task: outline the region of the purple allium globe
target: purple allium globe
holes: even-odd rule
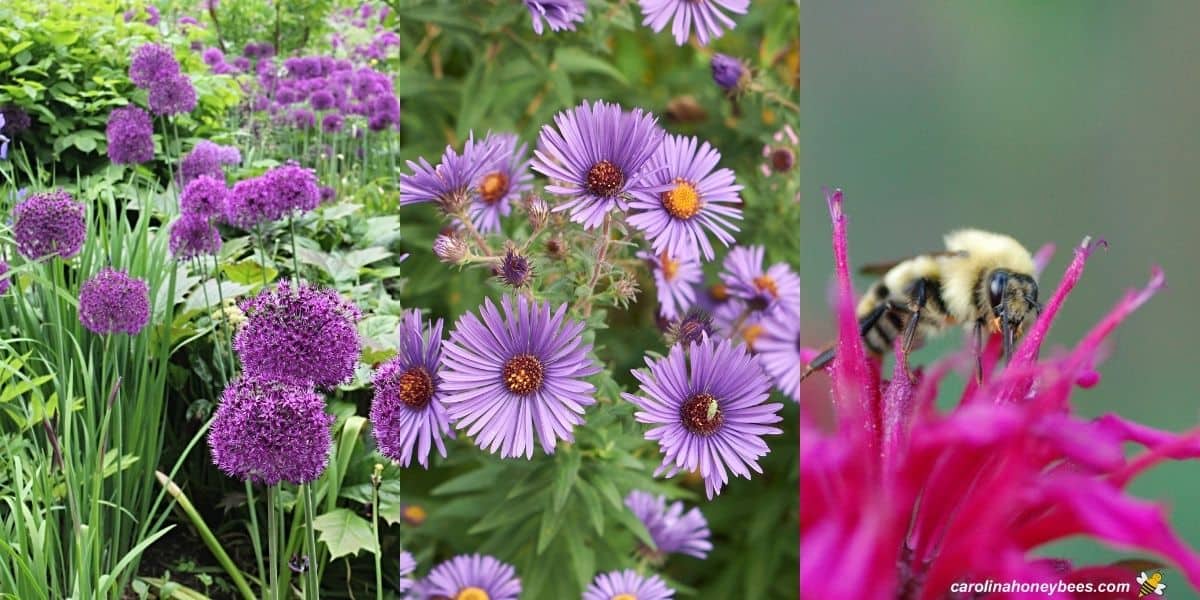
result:
[[[30,129],[32,125],[32,120],[28,112],[19,106],[5,106],[0,109],[0,133],[12,136],[20,134]]]
[[[800,321],[797,315],[780,310],[768,314],[757,324],[758,332],[749,343],[752,349],[759,357],[764,370],[771,379],[778,390],[799,402],[800,392],[800,375],[806,362],[802,354],[800,342]]]
[[[105,267],[80,287],[78,315],[81,322],[87,329],[97,334],[125,333],[134,336],[141,331],[149,321],[150,315],[149,289],[145,281],[131,277],[123,271]]]
[[[185,185],[197,177],[206,175],[224,181],[224,175],[223,166],[241,162],[241,155],[236,147],[219,145],[208,140],[200,140],[193,148],[180,162],[180,182]]]
[[[744,87],[749,77],[749,71],[741,60],[731,56],[719,53],[714,53],[710,64],[713,81],[724,91],[734,93]]]
[[[800,279],[786,263],[778,262],[763,270],[764,246],[755,245],[746,247],[735,247],[728,253],[723,263],[723,270],[720,276],[731,297],[745,301],[750,310],[766,313],[778,308],[798,316],[800,304]]]
[[[79,252],[86,238],[85,207],[74,201],[70,194],[62,190],[33,194],[13,208],[13,234],[19,253],[27,259],[35,260],[55,255],[67,260]]]
[[[188,113],[195,109],[197,102],[197,95],[190,79],[185,75],[180,74],[153,84],[149,89],[148,102],[151,112],[157,115],[170,115]]]
[[[555,32],[565,30],[572,31],[576,30],[576,23],[583,21],[587,7],[586,0],[524,0],[531,17],[532,27],[537,35],[542,35],[544,31],[543,19],[550,29]]]
[[[674,592],[656,575],[643,576],[631,569],[621,571],[614,571],[597,575],[583,593],[582,600],[671,600],[674,596]]]
[[[207,218],[221,215],[225,213],[227,195],[229,191],[223,178],[218,178],[207,175],[203,175],[192,180],[185,186],[180,198],[180,211],[185,214],[191,214]]]
[[[405,313],[399,331],[399,344],[397,355],[380,367],[373,378],[374,396],[370,411],[372,430],[380,453],[403,466],[408,466],[414,457],[421,466],[427,468],[431,445],[435,444],[441,456],[446,456],[443,436],[453,436],[446,410],[442,402],[441,378],[439,374],[443,323],[440,318],[427,329],[423,327],[420,311],[411,309]]]
[[[330,388],[346,382],[352,378],[361,350],[361,342],[355,325],[362,315],[354,304],[338,295],[335,290],[318,288],[305,283],[296,284],[282,280],[274,290],[264,290],[254,297],[241,301],[240,307],[248,319],[235,335],[234,346],[240,358],[247,376],[296,384],[311,383],[321,388]]]
[[[400,175],[400,206],[436,201],[449,214],[456,213],[467,207],[479,191],[476,186],[487,169],[492,168],[495,163],[499,146],[492,144],[477,143],[471,134],[460,155],[451,146],[447,146],[438,165],[434,168],[422,156],[417,163],[408,160],[407,165],[414,172],[410,175]]]
[[[321,122],[321,128],[324,133],[333,133],[340,132],[344,125],[344,118],[341,114],[335,113],[330,113],[323,116]]]
[[[625,499],[625,504],[645,526],[656,547],[652,549],[642,549],[643,554],[659,563],[669,554],[674,553],[689,555],[703,560],[712,549],[707,521],[699,509],[695,507],[684,513],[684,503],[677,501],[668,506],[665,497],[634,489]]]
[[[444,597],[459,600],[517,600],[521,592],[520,582],[513,567],[487,555],[474,554],[457,556],[436,566],[421,583],[422,598]]]
[[[222,242],[219,231],[213,226],[208,217],[198,214],[188,214],[184,213],[170,227],[169,250],[176,259],[189,259],[209,255],[216,255],[220,249]]]
[[[634,414],[638,422],[654,425],[646,434],[646,439],[658,442],[664,458],[655,476],[666,472],[669,477],[681,470],[698,471],[704,479],[708,499],[717,494],[728,480],[727,470],[749,480],[752,470],[761,473],[757,460],[770,451],[762,436],[781,433],[780,429],[769,425],[781,421],[780,403],[766,403],[770,386],[757,357],[752,357],[743,346],[708,338],[685,351],[681,345],[673,345],[668,356],[660,359],[645,358],[649,371],[638,370],[632,373],[641,384],[641,396],[624,392],[623,397],[640,409]]]
[[[636,255],[650,264],[655,283],[659,305],[659,314],[666,319],[676,319],[695,304],[695,285],[703,280],[703,273],[699,262],[692,254],[685,257],[673,257],[666,252],[655,254],[643,251]]]
[[[294,385],[242,376],[230,382],[225,389],[208,434],[208,442],[215,464],[229,476],[266,485],[275,485],[282,482],[297,484],[310,483],[319,477],[327,465],[332,441],[330,428],[335,419],[325,411],[325,400],[308,385]]]
[[[481,144],[495,148],[490,152],[494,157],[492,164],[484,168],[476,183],[477,193],[469,208],[469,214],[475,227],[482,233],[499,232],[501,227],[501,217],[509,215],[511,211],[511,202],[532,189],[533,174],[529,170],[530,161],[527,156],[527,146],[522,143],[518,148],[518,137],[514,134],[489,134]]]
[[[9,273],[9,264],[5,260],[0,260],[0,296],[6,293],[10,287],[12,277]]]
[[[159,83],[172,79],[180,74],[180,67],[174,56],[172,50],[164,46],[155,44],[144,44],[136,49],[132,56],[129,72],[130,79],[137,86],[141,88],[149,88]]]
[[[714,259],[714,250],[705,233],[712,233],[725,247],[734,241],[731,231],[739,231],[732,221],[743,219],[738,192],[743,188],[736,184],[733,172],[728,168],[716,169],[720,154],[706,142],[701,146],[697,138],[667,135],[659,150],[647,164],[647,183],[668,190],[658,193],[635,193],[630,205],[633,214],[627,218],[630,224],[644,233],[656,253],[669,252],[673,255],[702,255],[709,260]]]
[[[297,211],[302,212],[314,210],[320,204],[320,190],[318,186],[316,174],[313,170],[304,168],[294,162],[290,161],[283,165],[272,169],[263,174],[262,178],[268,191],[270,205],[283,216]]]
[[[272,195],[263,177],[255,177],[237,182],[232,188],[227,196],[224,221],[230,225],[248,231],[260,224],[278,219],[283,215],[271,204]]]
[[[555,211],[570,210],[570,220],[583,224],[586,229],[598,227],[612,210],[627,208],[627,195],[640,193],[649,195],[666,191],[670,188],[651,184],[642,169],[659,148],[665,135],[654,116],[639,109],[627,113],[621,106],[602,101],[584,102],[580,106],[554,115],[554,127],[547,125],[542,128],[532,164],[533,169],[550,178],[552,183],[544,188],[552,193],[568,197],[568,201],[556,207]]]
[[[478,317],[471,312],[460,317],[444,350],[442,378],[448,412],[459,430],[465,429],[479,447],[504,457],[533,456],[535,431],[544,452],[553,453],[557,439],[573,441],[573,427],[583,422],[584,407],[595,403],[594,386],[583,378],[599,372],[600,368],[587,357],[592,345],[582,342],[583,323],[565,317],[567,305],[562,303],[553,314],[549,303],[537,303],[527,298],[505,296],[502,300],[503,316],[490,299],[486,299]]]
[[[154,158],[153,126],[150,116],[139,107],[128,106],[114,109],[110,114],[106,127],[107,153],[113,164],[141,164]]]
[[[726,29],[732,30],[736,23],[722,11],[738,14],[746,14],[750,0],[638,0],[644,16],[642,24],[649,27],[656,32],[661,32],[669,21],[676,44],[682,46],[687,42],[693,26],[700,45],[707,46],[710,40],[714,40],[722,36]]]

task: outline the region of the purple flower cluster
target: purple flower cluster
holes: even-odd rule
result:
[[[233,165],[241,162],[241,153],[236,147],[219,145],[208,140],[202,140],[197,142],[191,151],[180,162],[180,181],[184,186],[194,179],[205,175],[222,180],[225,176],[223,167],[227,165]]]
[[[243,376],[229,383],[224,392],[207,438],[215,464],[229,476],[269,485],[285,482],[300,484],[315,481],[327,465],[332,440],[330,428],[335,418],[326,413],[324,399],[313,390],[312,384],[295,385]]]
[[[6,106],[0,109],[0,133],[12,136],[20,134],[28,130],[32,125],[32,120],[28,112],[17,106]]]
[[[5,260],[0,260],[0,296],[6,293],[10,287],[12,277],[9,273],[9,264]]]
[[[180,71],[180,67],[171,50],[167,47],[155,44],[144,44],[136,49],[133,54],[129,71],[130,78],[137,86],[148,90],[148,103],[152,112],[158,115],[169,115],[189,112],[195,108],[197,99],[195,90],[189,78]]]
[[[140,108],[133,105],[114,109],[110,114],[106,128],[107,152],[112,164],[139,164],[151,160],[154,156],[153,126],[150,116]]]
[[[269,170],[261,176],[240,181],[234,185],[227,198],[224,217],[226,223],[245,230],[249,230],[260,224],[279,220],[297,211],[303,212],[315,209],[321,202],[321,191],[314,171],[300,166],[292,161]]]
[[[106,267],[84,283],[80,288],[78,315],[81,322],[88,330],[98,334],[124,333],[134,335],[141,331],[149,321],[150,315],[149,289],[145,281],[131,277],[125,272]]]
[[[353,375],[361,349],[356,324],[362,315],[354,304],[342,298],[334,290],[317,288],[304,283],[295,284],[283,280],[274,290],[263,290],[258,296],[242,301],[240,307],[248,318],[234,338],[234,347],[238,353],[247,376],[266,380],[297,384],[313,384],[322,388],[330,388],[349,381]]]
[[[13,232],[19,254],[34,261],[54,254],[66,260],[76,255],[82,247],[86,237],[85,208],[82,204],[75,202],[68,192],[58,191],[34,194],[16,205],[13,210]]]
[[[333,50],[344,51],[358,62],[365,63],[384,60],[401,45],[399,36],[384,24],[391,11],[387,5],[375,6],[367,2],[357,9],[347,7],[337,12],[328,20],[334,31],[328,39]]]
[[[198,215],[204,217],[211,217],[219,215],[224,212],[228,190],[223,179],[204,175],[191,180],[185,187],[180,197],[180,209],[182,213]]]

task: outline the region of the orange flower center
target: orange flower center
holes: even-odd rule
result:
[[[671,281],[676,277],[679,266],[679,262],[671,259],[667,253],[663,252],[659,257],[664,279],[667,281]]]
[[[398,381],[397,394],[401,402],[412,409],[421,409],[428,405],[434,393],[434,387],[432,379],[428,372],[422,367],[416,366],[401,374]]]
[[[540,388],[544,378],[544,368],[542,362],[535,356],[528,354],[522,354],[513,357],[505,364],[502,375],[505,385],[510,392],[519,395],[526,395]]]
[[[489,205],[494,204],[499,201],[507,194],[509,186],[509,180],[506,174],[498,171],[489,174],[485,176],[479,186],[479,192],[483,201]]]
[[[461,589],[455,597],[455,600],[490,600],[490,598],[486,591],[477,587],[472,586]]]
[[[698,213],[701,205],[698,192],[693,185],[680,179],[675,179],[676,186],[671,190],[662,193],[661,199],[663,206],[673,217],[684,220],[690,219]]]
[[[753,282],[756,288],[760,291],[767,292],[774,298],[778,298],[778,288],[774,279],[768,275],[763,275],[758,277],[754,278]]]
[[[762,325],[754,324],[745,328],[742,333],[743,338],[750,350],[754,351],[754,343],[759,336],[761,336],[764,331]]]
[[[725,285],[719,283],[709,287],[709,293],[713,300],[720,302],[726,301],[729,297],[728,291]]]

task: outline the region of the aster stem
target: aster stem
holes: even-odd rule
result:
[[[486,256],[491,257],[495,254],[487,243],[485,238],[479,232],[465,209],[453,214],[464,226],[479,250]]]
[[[611,233],[612,217],[610,213],[605,216],[602,228],[601,234],[598,240],[595,261],[592,274],[586,287],[590,290],[582,313],[585,317],[590,316],[592,308],[592,298],[594,294],[595,287],[599,279],[601,270],[606,258],[608,249],[611,241]]]
[[[315,504],[311,484],[302,484],[302,491],[304,506],[306,534],[305,540],[307,556],[309,560],[306,571],[306,585],[305,594],[306,598],[314,600],[319,599],[320,594],[319,583],[317,576],[317,560],[315,536],[313,524]]]

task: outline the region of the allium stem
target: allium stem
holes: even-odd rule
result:
[[[279,587],[279,542],[278,542],[280,526],[278,522],[279,516],[276,505],[277,499],[278,484],[267,486],[268,539],[269,571],[270,592],[269,597],[273,600],[281,600],[282,596]]]
[[[260,224],[257,228],[258,229],[257,234],[261,265],[260,268],[262,283],[263,288],[266,288],[268,283],[266,272],[267,267],[265,235]]]
[[[233,355],[233,332],[228,315],[225,311],[225,308],[221,278],[222,269],[220,267],[218,256],[213,255],[214,267],[214,279],[215,277],[219,304],[219,308],[221,319],[226,335],[227,352],[223,360],[229,360],[229,373],[234,372]],[[261,564],[261,551],[259,559]],[[257,527],[255,535],[257,536]]]
[[[155,475],[158,481],[171,496],[189,519],[202,540],[232,580],[242,597],[247,600],[253,600],[255,596],[252,590],[240,571],[226,552],[184,492],[165,474],[160,471],[155,471]]]
[[[310,600],[318,600],[320,595],[319,582],[317,576],[317,558],[315,536],[313,524],[315,503],[313,499],[312,484],[302,484],[302,491],[304,509],[306,534],[305,538],[306,550],[309,560],[306,576],[305,597]]]
[[[289,227],[290,231],[293,266],[294,277],[298,284],[300,280],[300,273],[298,265],[298,256],[296,250],[296,244],[295,215],[293,211],[293,214],[289,216]]]
[[[383,600],[382,568],[381,559],[382,550],[380,542],[378,519],[379,507],[379,490],[381,483],[382,464],[376,464],[372,480],[372,529],[375,541],[374,563],[375,569],[376,596],[377,600]]]
[[[260,575],[260,589],[264,590],[264,596],[266,595],[265,590],[266,582],[261,578],[265,566],[263,554],[257,509],[254,499],[253,487],[249,479],[244,480],[246,492],[247,504],[250,514],[251,523],[250,536],[256,562],[256,566]]]

